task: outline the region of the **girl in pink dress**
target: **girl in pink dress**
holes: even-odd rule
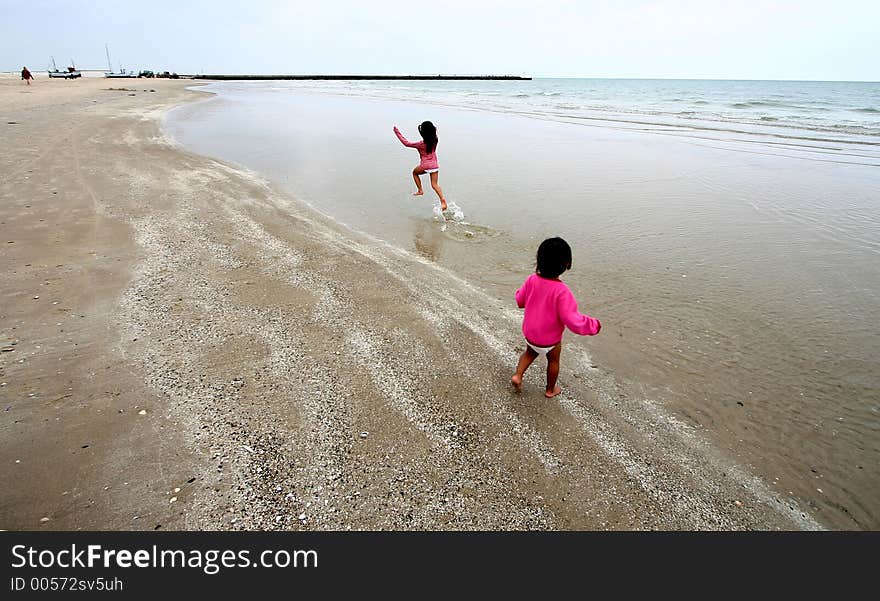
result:
[[[562,337],[566,327],[574,333],[582,335],[597,335],[602,327],[600,321],[579,312],[577,302],[567,285],[558,278],[562,273],[571,268],[572,256],[570,246],[560,237],[548,239],[541,243],[537,252],[537,272],[529,276],[515,295],[518,307],[525,309],[522,329],[527,345],[519,360],[516,372],[511,378],[511,383],[517,391],[521,391],[523,374],[539,355],[546,355],[548,361],[545,397],[551,398],[561,393],[561,388],[557,384]]]
[[[439,167],[436,152],[438,140],[435,127],[430,121],[426,121],[417,127],[423,139],[419,142],[409,142],[394,125],[393,131],[404,145],[418,150],[420,157],[420,164],[413,169],[412,175],[418,190],[412,195],[416,196],[423,195],[423,191],[420,176],[425,173],[429,174],[432,188],[438,196],[441,204],[441,210],[445,211],[448,207],[441,188],[438,182],[439,174]]]

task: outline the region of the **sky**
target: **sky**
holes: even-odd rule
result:
[[[60,69],[73,60],[78,68],[106,69],[105,42],[109,47],[114,69],[168,71],[182,73],[271,74],[503,74],[557,77],[766,79],[880,81],[880,0],[719,1],[707,0],[539,0],[362,0],[358,2],[323,0],[151,0],[0,0],[0,71],[45,70],[53,55]]]

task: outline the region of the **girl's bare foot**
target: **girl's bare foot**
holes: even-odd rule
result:
[[[441,200],[441,209],[442,211],[446,211],[448,208],[448,206],[446,202]]]
[[[545,397],[550,398],[552,398],[560,394],[562,391],[561,387],[557,384],[552,391],[545,391]]]
[[[413,193],[412,195],[415,196],[419,196],[424,194],[423,191],[419,190],[419,191]]]
[[[516,392],[521,392],[522,386],[522,377],[516,374],[511,377],[511,383],[514,388]]]

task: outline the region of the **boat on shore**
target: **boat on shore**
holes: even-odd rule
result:
[[[119,71],[113,71],[112,65],[109,52],[109,48],[107,44],[105,44],[105,48],[108,64],[108,71],[103,74],[107,78],[136,78],[139,76],[133,71],[126,72],[121,64]]]
[[[47,69],[49,78],[75,79],[82,76],[81,72],[75,67],[75,63],[71,60],[71,66],[68,67],[66,71],[58,70],[54,57],[50,57],[52,62],[52,69]]]

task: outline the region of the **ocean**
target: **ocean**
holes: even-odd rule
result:
[[[281,188],[341,222],[447,268],[505,304],[534,266],[534,252],[542,238],[560,234],[574,247],[573,269],[564,275],[584,311],[603,320],[603,332],[593,339],[566,336],[566,344],[586,348],[595,364],[636,398],[658,404],[782,494],[791,496],[831,528],[880,528],[880,153],[880,83],[757,81],[538,79],[530,81],[228,82],[202,87],[215,97],[174,110],[164,123],[168,133],[191,150],[255,170]],[[432,216],[433,191],[414,199],[410,171],[419,157],[399,143],[390,130],[397,124],[409,139],[418,139],[416,125],[427,118],[438,125],[440,180],[448,199],[464,208],[465,223],[440,224]],[[563,351],[562,384],[573,374]]]
[[[681,133],[705,130],[738,134],[760,134],[785,139],[875,145],[880,131],[879,83],[763,81],[573,79],[538,79],[530,81],[325,82],[305,82],[297,87],[319,92],[393,99],[516,113],[535,117],[569,122],[596,121],[627,127],[678,129]]]

